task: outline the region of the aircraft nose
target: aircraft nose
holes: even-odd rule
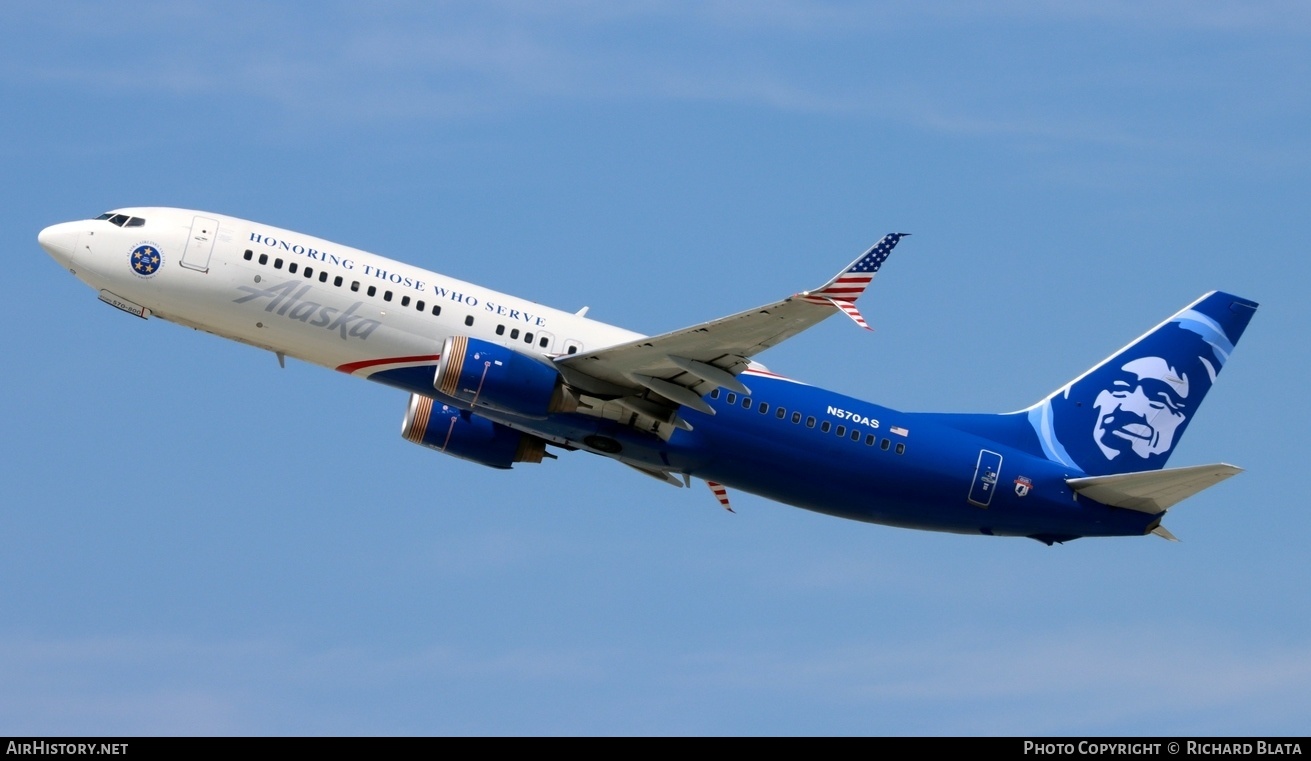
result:
[[[67,265],[72,259],[77,239],[77,231],[74,223],[62,223],[47,227],[38,234],[38,242],[50,255],[62,264]]]

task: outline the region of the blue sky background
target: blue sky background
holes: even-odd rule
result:
[[[0,734],[995,734],[1306,735],[1311,707],[1311,627],[1305,495],[1311,216],[1311,9],[1299,2],[799,3],[751,3],[117,3],[6,4],[0,8],[0,158],[7,374],[0,530]],[[818,285],[886,231],[910,231],[861,304],[874,335],[836,318],[760,358],[774,370],[897,409],[1006,412],[1030,404],[1207,290],[1226,289],[1264,304],[1171,464],[1235,462],[1249,471],[1174,508],[1166,525],[1184,541],[1088,539],[1050,548],[1033,541],[911,532],[829,518],[737,493],[729,516],[702,485],[680,491],[581,452],[505,474],[441,456],[399,438],[405,395],[339,375],[156,320],[141,322],[106,306],[37,247],[40,227],[132,204],[206,209],[318,235],[647,333],[675,329]]]

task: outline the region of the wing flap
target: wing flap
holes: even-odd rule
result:
[[[1078,493],[1103,504],[1155,515],[1162,513],[1178,502],[1236,474],[1242,472],[1241,468],[1227,464],[1216,464],[1108,475],[1065,479],[1067,484]]]

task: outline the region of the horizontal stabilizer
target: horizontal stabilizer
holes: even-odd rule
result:
[[[1160,514],[1178,502],[1242,471],[1236,466],[1221,463],[1208,465],[1066,479],[1067,484],[1077,493],[1106,505],[1128,509],[1149,514]]]

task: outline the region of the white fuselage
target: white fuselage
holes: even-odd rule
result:
[[[447,336],[458,333],[502,344],[522,352],[553,356],[599,348],[641,337],[632,332],[366,252],[291,231],[212,213],[168,208],[128,208],[114,212],[145,223],[122,227],[106,219],[68,222],[42,232],[42,243],[58,261],[111,302],[125,302],[148,309],[150,314],[330,368],[366,376],[378,370],[431,362]],[[135,266],[132,253],[142,246],[153,248],[162,260],[145,270]]]

